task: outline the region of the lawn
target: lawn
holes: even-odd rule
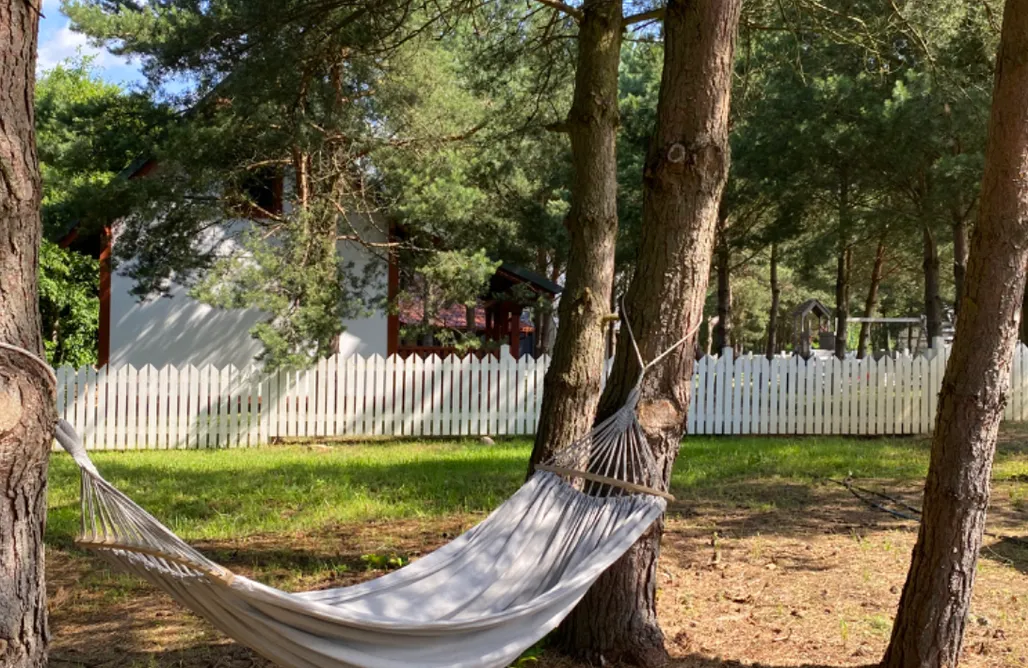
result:
[[[660,615],[679,666],[715,667],[764,662],[787,667],[816,656],[827,665],[860,665],[872,662],[884,646],[913,540],[912,524],[875,512],[823,479],[851,476],[915,502],[927,465],[927,442],[923,439],[820,438],[694,438],[685,440],[674,471],[672,491],[678,498],[669,515],[659,592]],[[93,459],[107,478],[175,530],[232,569],[282,588],[306,589],[358,582],[434,549],[476,522],[517,488],[524,476],[530,442],[516,439],[489,446],[472,441],[297,445],[248,450],[97,453]],[[70,547],[78,524],[78,477],[70,458],[59,454],[52,461],[47,540],[56,665],[154,666],[261,665],[259,661],[144,584],[106,570],[100,562]],[[1028,553],[1015,540],[990,538],[981,566],[972,627],[965,666],[1028,665]],[[991,529],[1000,536],[1028,536],[1028,431],[1006,431],[997,458]],[[560,659],[544,655],[537,666],[564,666]]]

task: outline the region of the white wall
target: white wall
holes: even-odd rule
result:
[[[136,368],[149,364],[158,367],[165,365],[206,364],[246,366],[252,362],[261,349],[260,343],[251,337],[249,331],[262,317],[260,311],[217,309],[192,299],[185,288],[175,283],[168,296],[140,302],[129,291],[133,284],[132,280],[118,274],[116,269],[111,282],[111,337],[110,360],[111,365],[133,364]],[[386,314],[379,312],[368,318],[343,321],[346,329],[340,340],[340,354],[386,355],[388,332]],[[364,246],[352,241],[339,241],[338,248],[344,261],[353,263],[353,271],[362,272],[366,264],[374,261],[375,290],[385,294],[387,279],[387,264],[373,256]],[[366,221],[353,221],[365,240],[379,242],[387,239],[382,224],[372,225]]]

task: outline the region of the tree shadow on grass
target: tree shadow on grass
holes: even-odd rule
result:
[[[176,468],[155,465],[150,461],[126,459],[102,462],[99,468],[108,481],[161,521],[186,533],[216,535],[224,525],[243,535],[272,531],[293,531],[301,527],[309,527],[308,514],[318,514],[320,521],[346,522],[409,517],[440,517],[463,513],[484,513],[493,510],[518,489],[523,480],[524,463],[517,459],[430,459],[384,464],[312,455],[285,463],[249,468],[244,466]],[[48,523],[48,543],[66,546],[79,528],[79,505],[73,502],[51,507]],[[77,486],[77,474],[63,467],[51,478],[51,486]]]
[[[234,643],[226,644],[208,644],[177,650],[152,651],[115,650],[82,652],[71,650],[56,651],[51,653],[49,664],[52,668],[95,668],[101,666],[105,668],[155,668],[159,667],[190,668],[274,668],[276,664],[264,659],[247,648]]]
[[[736,660],[713,658],[697,654],[692,654],[687,656],[675,658],[672,662],[668,664],[667,668],[779,668],[772,664],[740,662]],[[798,666],[790,666],[790,668],[837,668],[831,664],[813,663],[805,663]],[[853,668],[877,668],[879,664],[867,664]]]
[[[103,461],[100,469],[108,480],[158,519],[188,537],[204,536],[216,539],[267,533],[307,533],[335,525],[377,520],[385,524],[405,518],[438,518],[472,514],[479,517],[495,509],[522,485],[524,472],[523,461],[507,460],[426,459],[400,463],[357,462],[312,454],[309,458],[266,466],[198,467],[172,469],[144,460]],[[824,533],[850,533],[868,528],[896,528],[912,524],[871,510],[843,490],[819,481],[799,482],[780,479],[756,479],[674,491],[681,497],[669,509],[670,515],[709,524],[710,529],[737,536],[764,534],[799,536]],[[50,507],[47,543],[67,549],[79,527],[79,504],[72,502]],[[75,485],[67,471],[58,471],[52,485]]]
[[[187,464],[169,466],[152,457],[136,458],[131,455],[101,460],[99,468],[109,481],[164,523],[188,536],[216,539],[286,532],[301,536],[337,525],[379,520],[383,523],[381,534],[389,534],[389,523],[404,518],[437,518],[490,513],[523,483],[524,462],[509,450],[449,450],[401,461],[379,462],[371,456],[341,457],[329,452],[285,452],[282,462],[261,461],[247,467],[246,458],[211,462],[209,452],[169,454],[197,456]],[[916,524],[869,508],[843,488],[814,478],[741,477],[726,473],[725,478],[672,489],[679,497],[668,512],[700,528],[739,538],[758,534],[800,538],[827,533],[853,534],[867,530],[912,529]],[[78,503],[68,502],[50,508],[47,543],[67,549],[79,527]],[[898,482],[864,482],[871,489],[880,489],[915,506],[920,505],[921,481],[915,479]],[[68,461],[55,461],[51,484],[64,490],[65,497],[74,496],[78,475]],[[994,521],[1007,517],[1006,507],[989,510]]]

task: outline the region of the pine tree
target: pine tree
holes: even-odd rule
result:
[[[46,487],[49,453],[56,421],[52,382],[42,368],[28,357],[0,347],[0,666],[46,666],[48,633],[45,591],[43,535],[46,515]],[[6,92],[0,98],[0,227],[0,342],[30,350],[40,357],[44,356],[37,297],[38,262],[42,231],[40,219],[41,187],[35,142],[33,101],[40,3],[35,1],[7,0],[0,2],[0,76]]]

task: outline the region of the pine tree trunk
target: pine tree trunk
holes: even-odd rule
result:
[[[781,291],[778,279],[778,246],[775,242],[771,244],[770,273],[771,305],[770,307],[767,334],[767,343],[765,352],[767,359],[772,359],[776,353],[777,347],[778,313],[780,306],[780,295]]]
[[[927,224],[922,226],[923,240],[924,302],[925,306],[927,343],[930,348],[936,338],[942,335],[942,303],[940,293],[940,277],[941,269],[937,243],[934,233]]]
[[[848,327],[852,257],[852,250],[849,239],[850,229],[850,188],[848,167],[842,166],[839,171],[838,223],[839,227],[836,286],[836,307],[835,354],[840,360],[845,358],[848,342]]]
[[[616,138],[618,123],[618,75],[622,29],[622,0],[588,0],[583,3],[578,39],[578,58],[574,96],[567,123],[571,144],[573,170],[571,208],[566,221],[570,243],[565,285],[558,306],[559,321],[552,359],[544,380],[544,393],[529,473],[536,463],[548,457],[554,449],[571,443],[589,431],[599,397],[604,350],[605,324],[609,309],[617,231],[617,183]]]
[[[40,368],[26,357],[0,349],[0,666],[46,666],[48,635],[45,593],[43,532],[45,524],[47,467],[55,417],[52,389]],[[36,0],[0,0],[0,136],[0,340],[43,354],[37,285],[41,227],[39,212],[41,191],[33,125],[34,80],[40,3]]]
[[[731,346],[733,306],[730,271],[731,253],[727,237],[727,221],[724,216],[720,216],[718,223],[716,259],[717,277],[717,300],[718,322],[715,328],[714,347],[715,351],[719,353],[726,347]]]
[[[836,330],[835,355],[840,359],[844,359],[847,351],[851,269],[852,261],[852,249],[846,240],[842,238],[837,263],[836,292]]]
[[[1025,270],[1028,253],[1028,180],[1024,166],[1028,161],[1028,43],[1028,0],[1006,1],[990,121],[978,224],[974,229],[966,277],[961,296],[962,309],[940,396],[923,504],[924,513],[888,650],[882,664],[888,668],[933,668],[958,665],[990,495],[990,480],[997,432],[1009,385],[1009,376],[1017,334],[1017,316],[1025,286]]]
[[[881,282],[885,255],[885,242],[883,238],[878,243],[867,296],[863,315],[865,319],[873,317],[877,304],[879,287]],[[858,345],[857,358],[862,359],[866,356],[867,346],[870,335],[871,322],[861,322]]]
[[[728,117],[734,47],[741,0],[669,0],[665,14],[665,52],[656,123],[644,170],[644,197],[638,261],[626,298],[629,319],[644,357],[651,359],[680,339],[702,321],[719,205],[728,170]],[[561,627],[557,641],[566,651],[597,663],[618,661],[641,666],[660,666],[668,659],[655,610],[656,567],[663,524],[658,522],[597,583]],[[638,411],[640,421],[662,471],[664,482],[668,481],[684,429],[694,358],[694,336],[647,374]],[[616,409],[635,385],[639,368],[625,336],[620,338],[615,362],[598,413],[602,416]]]
[[[1028,345],[1028,287],[1026,287],[1022,299],[1019,329],[1019,341],[1027,345]]]
[[[962,214],[957,211],[954,215],[953,227],[953,245],[954,261],[953,268],[955,301],[954,306],[954,315],[959,316],[960,297],[966,272],[968,250],[967,245],[967,224]]]

